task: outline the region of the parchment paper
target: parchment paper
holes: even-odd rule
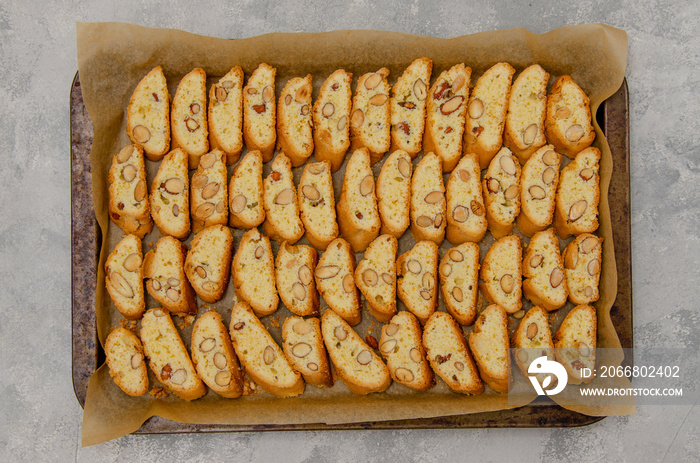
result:
[[[366,30],[319,33],[273,34],[244,39],[230,40],[200,36],[176,30],[153,29],[122,23],[77,23],[78,64],[84,102],[94,125],[94,139],[90,156],[95,212],[103,239],[99,263],[96,296],[96,314],[99,339],[101,343],[121,319],[105,290],[103,265],[108,254],[123,233],[108,220],[108,171],[113,154],[129,142],[125,132],[126,110],[130,96],[140,79],[157,64],[163,67],[172,96],[181,77],[197,66],[206,70],[210,84],[236,65],[242,66],[247,78],[262,61],[277,68],[277,97],[287,79],[311,73],[314,77],[314,99],[323,80],[339,67],[353,73],[355,83],[361,74],[386,66],[391,72],[389,79],[391,84],[415,58],[426,56],[434,60],[433,82],[440,72],[461,61],[472,68],[472,85],[487,68],[500,61],[508,61],[519,71],[536,62],[543,66],[553,78],[568,73],[590,97],[592,113],[622,85],[626,65],[627,41],[625,32],[602,24],[570,26],[539,35],[520,29],[486,32],[448,39]],[[331,390],[308,386],[301,397],[281,400],[263,392],[226,400],[211,392],[197,401],[187,402],[172,396],[156,399],[147,394],[137,399],[124,394],[110,378],[105,364],[90,379],[83,418],[82,445],[93,445],[125,435],[139,428],[147,418],[156,415],[180,422],[222,424],[342,423],[420,418],[510,409],[506,396],[490,390],[475,398],[452,393],[441,380],[432,390],[420,394],[395,383],[384,393],[356,397],[339,380]],[[620,343],[609,315],[618,287],[607,195],[613,164],[608,145],[595,121],[597,137],[594,145],[602,150],[601,170],[600,235],[604,237],[601,299],[595,304],[598,314],[598,347],[619,348]],[[578,412],[593,415],[632,414],[635,407],[577,407]],[[235,298],[230,284],[222,301],[211,306],[228,322]],[[276,314],[263,320],[277,341],[281,340],[279,328],[288,312],[282,305]],[[381,326],[364,310],[362,324],[357,327],[358,332],[379,338]],[[415,242],[408,231],[400,241],[399,254],[408,251]],[[553,333],[573,305],[569,303],[557,313],[551,328]],[[144,254],[160,235],[156,228],[144,241]],[[333,176],[337,199],[344,169]],[[489,233],[481,245],[482,259],[493,240]],[[159,163],[148,162],[147,172],[150,183]],[[244,231],[234,229],[234,243],[236,247]],[[189,345],[190,327],[181,331],[184,342]],[[211,307],[198,300],[200,313]],[[446,240],[441,247],[441,257],[450,246]],[[157,306],[148,295],[147,308]],[[298,185],[301,168],[297,168],[294,175]],[[511,318],[511,330],[520,322]],[[382,162],[373,166],[377,175]],[[525,310],[532,305],[524,301]]]

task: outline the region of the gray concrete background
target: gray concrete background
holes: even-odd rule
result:
[[[630,48],[627,74],[630,90],[631,124],[632,213],[635,345],[700,348],[699,286],[700,236],[700,96],[696,88],[700,79],[700,6],[697,1],[652,2],[631,0],[588,2],[532,0],[508,4],[490,0],[468,3],[456,0],[438,2],[389,0],[376,3],[368,1],[263,1],[151,2],[60,1],[48,2],[0,0],[0,87],[2,167],[0,171],[0,399],[0,460],[5,461],[218,461],[452,461],[459,460],[558,461],[697,461],[700,457],[700,414],[697,406],[643,407],[633,416],[611,418],[582,429],[562,429],[256,433],[192,435],[132,436],[82,450],[79,445],[82,410],[75,399],[71,383],[69,90],[76,68],[75,21],[121,21],[156,27],[174,28],[211,36],[237,38],[278,31],[287,32],[363,28],[399,31],[443,37],[521,26],[540,33],[568,24],[603,22],[627,30]]]

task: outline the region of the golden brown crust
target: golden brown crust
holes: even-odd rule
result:
[[[411,180],[411,233],[416,241],[429,240],[439,245],[444,240],[446,224],[445,215],[446,211],[445,190],[442,174],[442,165],[438,156],[431,152],[427,152],[416,167]]]
[[[403,311],[391,318],[390,323],[382,327],[381,337],[378,344],[380,352],[385,359],[393,380],[413,389],[423,391],[430,389],[435,384],[433,372],[429,365],[422,343],[422,335],[421,326],[417,318],[409,312]]]
[[[482,240],[486,232],[488,224],[485,214],[484,202],[480,180],[481,172],[479,166],[479,160],[477,155],[472,153],[466,153],[459,162],[450,175],[446,187],[446,216],[447,220],[446,237],[448,241],[454,245],[458,245],[467,241],[478,242]]]
[[[185,260],[184,269],[188,279],[196,293],[204,302],[211,303],[218,302],[223,296],[226,290],[230,275],[231,259],[233,248],[233,238],[228,228],[223,225],[214,225],[201,231],[193,238],[190,249]]]
[[[226,155],[226,165],[233,165],[238,161],[243,145],[242,134],[243,116],[242,111],[243,95],[242,90],[243,86],[244,74],[240,66],[235,66],[224,76],[210,87],[208,113],[209,139],[210,149],[221,149]]]
[[[254,228],[262,224],[265,218],[265,211],[263,205],[263,161],[261,151],[249,151],[235,167],[229,183],[229,206],[230,210],[229,221],[230,226],[243,229],[249,229]]]
[[[108,176],[109,188],[109,199],[108,210],[111,220],[127,234],[133,234],[142,238],[152,230],[153,224],[150,211],[150,204],[147,189],[145,166],[143,155],[143,149],[138,145],[127,145],[114,155]]]
[[[316,163],[310,163],[305,166],[297,191],[301,219],[304,226],[306,237],[310,244],[319,250],[325,250],[330,242],[337,238],[339,231],[336,216],[335,202],[331,172],[331,164],[329,160]]]
[[[410,224],[410,210],[412,165],[410,156],[402,150],[397,150],[392,153],[384,163],[376,182],[376,193],[378,200],[378,209],[381,220],[381,234],[391,234],[399,240]]]
[[[496,304],[492,304],[481,313],[474,326],[474,330],[469,336],[469,344],[480,373],[482,379],[497,392],[507,393],[510,388],[511,379],[510,370],[510,357],[506,309]]]
[[[311,103],[312,99],[312,77],[309,73],[305,78],[298,77],[290,79],[282,90],[279,100],[277,119],[277,149],[287,155],[291,161],[294,168],[303,165],[314,151],[314,145],[312,131]]]
[[[595,371],[595,354],[597,335],[597,318],[596,309],[589,305],[578,305],[571,310],[561,324],[554,337],[555,357],[567,370],[569,384],[589,383],[595,378],[594,373],[584,377],[582,369],[587,367],[591,373]]]
[[[410,312],[413,313],[423,325],[437,308],[438,304],[437,271],[439,252],[437,244],[431,241],[420,241],[410,250],[400,256],[396,261],[397,289],[399,298]]]
[[[600,186],[599,165],[601,154],[597,148],[590,147],[578,153],[575,159],[562,169],[555,202],[554,226],[560,238],[565,239],[572,234],[591,233],[598,229],[598,208],[600,197]]]
[[[578,236],[568,244],[563,253],[565,280],[568,290],[570,301],[575,304],[589,304],[598,300],[600,295],[599,289],[600,275],[602,268],[602,245],[603,239],[591,234],[583,234]]]
[[[206,81],[206,72],[200,68],[196,68],[181,79],[174,96],[170,115],[171,119],[172,149],[181,148],[188,154],[188,161],[189,169],[195,169],[199,163],[199,158],[209,151],[207,112]]]
[[[276,116],[275,83],[276,69],[262,62],[252,74],[243,90],[243,137],[248,151],[260,150],[264,162],[271,161],[274,150],[276,138]]]
[[[257,316],[262,317],[273,313],[278,309],[279,298],[275,283],[274,268],[274,257],[269,238],[261,234],[254,228],[244,234],[240,241],[238,249],[233,260],[232,270],[235,293],[240,300],[246,301],[250,305]]]
[[[149,251],[144,258],[144,276],[147,280],[146,285],[148,292],[159,303],[170,312],[178,314],[196,314],[197,310],[195,293],[188,280],[184,271],[184,265],[187,253],[187,246],[170,236],[163,236],[158,241],[154,250]]]
[[[306,383],[321,387],[332,387],[334,383],[327,352],[323,342],[320,320],[316,318],[303,319],[302,317],[291,316],[286,318],[282,330],[284,352],[294,369],[301,373]]]
[[[218,224],[226,225],[228,221],[228,203],[227,170],[225,162],[225,154],[220,150],[214,150],[200,157],[198,161],[198,166],[192,178],[190,200],[192,233],[197,233],[207,227]]]
[[[328,77],[321,88],[313,108],[313,131],[316,161],[330,161],[332,172],[336,172],[341,167],[350,144],[350,116],[352,105],[352,92],[351,88],[352,74],[340,68]]]
[[[169,150],[171,133],[170,122],[170,98],[165,77],[161,66],[155,66],[137,85],[131,97],[127,110],[127,134],[133,143],[143,147],[146,157],[152,161],[160,161]]]
[[[522,168],[520,197],[521,201],[521,211],[516,220],[517,228],[526,236],[531,237],[536,233],[545,229],[552,223],[554,212],[556,191],[559,181],[559,170],[561,163],[561,156],[554,150],[552,145],[545,145],[532,155]]]
[[[510,314],[517,312],[522,306],[522,255],[521,238],[517,235],[510,235],[496,241],[489,249],[481,265],[480,278],[484,281],[480,285],[480,290],[487,302],[501,305]]]
[[[161,162],[157,173],[151,185],[149,200],[152,216],[155,223],[162,235],[169,235],[181,240],[186,239],[190,233],[190,221],[189,180],[187,164],[187,154],[182,150],[178,148],[167,154]]]
[[[354,280],[355,256],[349,243],[341,238],[337,238],[329,244],[326,250],[321,256],[314,274],[317,287],[328,307],[334,311],[344,319],[352,326],[357,325],[361,320],[360,296]]]
[[[127,235],[118,242],[105,262],[105,284],[110,296],[120,313],[126,318],[133,320],[140,319],[145,309],[145,302],[143,285],[144,271],[141,240],[135,235]]]
[[[391,151],[401,150],[406,152],[412,159],[421,151],[422,141],[425,125],[427,91],[429,86],[433,63],[429,58],[423,57],[413,61],[399,78],[392,88],[392,95],[390,101],[391,125]]]
[[[276,283],[280,297],[285,306],[294,314],[302,316],[319,316],[319,298],[313,276],[318,259],[317,251],[309,246],[303,245],[292,246],[285,241],[279,248],[275,263]]]
[[[107,364],[109,368],[109,373],[115,382],[126,394],[137,397],[147,393],[149,384],[142,343],[134,333],[123,327],[119,327],[110,332],[105,342],[104,348]]]
[[[534,234],[525,252],[522,265],[523,275],[523,295],[535,305],[539,305],[550,311],[559,309],[566,303],[568,292],[565,280],[564,265],[559,249],[559,243],[553,228]]]
[[[387,80],[390,71],[384,67],[377,71],[364,74],[359,78],[353,99],[353,104],[350,122],[350,132],[351,148],[353,152],[364,147],[368,150],[372,164],[377,163],[390,148],[390,111],[389,98],[390,86]]]
[[[439,272],[442,298],[449,313],[462,325],[469,325],[473,324],[477,316],[478,287],[480,254],[478,243],[466,242],[447,251],[440,263]]]
[[[284,153],[279,153],[271,164],[271,173],[264,179],[263,203],[265,210],[265,221],[263,225],[263,231],[272,239],[280,243],[287,241],[292,245],[304,235],[304,227],[300,217],[299,206],[296,189],[294,184],[291,161]]]
[[[580,87],[574,82],[569,75],[562,75],[554,82],[547,100],[547,113],[545,122],[546,140],[553,145],[557,151],[571,158],[584,149],[591,145],[595,138],[595,132],[591,124],[590,100]]]
[[[398,247],[397,239],[391,235],[380,235],[368,246],[364,254],[364,259],[359,262],[355,271],[355,284],[363,294],[368,304],[367,307],[371,314],[378,320],[386,324],[396,312],[396,269],[395,264]]]
[[[517,158],[504,146],[493,159],[484,177],[482,184],[488,227],[494,237],[498,239],[512,233],[514,228],[515,220],[520,212],[520,186],[521,168]]]

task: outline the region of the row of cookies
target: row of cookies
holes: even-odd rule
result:
[[[264,63],[257,68],[244,86],[242,69],[236,66],[210,87],[207,105],[206,72],[199,67],[181,78],[171,104],[163,69],[157,66],[140,81],[133,93],[127,111],[127,134],[133,142],[143,147],[149,160],[159,160],[172,148],[181,147],[188,155],[190,169],[197,168],[200,158],[212,148],[222,149],[229,164],[236,163],[245,141],[247,150],[260,150],[266,163],[271,159],[275,146],[291,159],[293,166],[302,165],[314,152],[318,161],[330,160],[333,172],[338,170],[348,149],[368,148],[373,164],[390,150],[403,149],[413,158],[422,150],[437,153],[444,172],[451,172],[464,152],[478,154],[481,168],[486,168],[503,143],[523,162],[547,142],[566,155],[573,156],[591,144],[596,136],[591,125],[590,100],[568,75],[557,78],[547,96],[549,74],[537,64],[524,69],[512,83],[515,69],[507,63],[496,63],[477,80],[470,95],[471,69],[460,63],[441,73],[430,88],[433,62],[424,56],[410,64],[392,87],[388,82],[389,69],[384,68],[360,76],[353,96],[351,87],[352,74],[340,68],[325,80],[312,106],[312,75],[292,78],[286,83],[277,102],[275,86],[276,69]]]

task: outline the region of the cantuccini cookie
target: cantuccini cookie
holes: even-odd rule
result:
[[[412,235],[416,241],[429,240],[440,245],[444,238],[446,225],[445,216],[446,212],[445,189],[442,174],[441,160],[434,153],[430,152],[425,154],[416,167],[411,180],[411,205],[410,210]]]
[[[252,74],[243,90],[243,137],[248,151],[257,150],[261,152],[264,162],[271,161],[274,150],[276,138],[276,116],[275,85],[276,69],[262,62]]]
[[[534,304],[544,307],[548,311],[556,310],[562,307],[566,302],[568,294],[567,286],[565,279],[564,267],[559,249],[559,243],[553,227],[546,230],[536,233],[531,239],[525,251],[522,267],[524,296]]]
[[[165,308],[169,311],[178,314],[195,314],[197,310],[195,293],[186,276],[184,268],[187,252],[187,246],[170,236],[163,236],[158,241],[154,250],[149,251],[144,258],[144,276],[147,280],[146,287],[149,293]]]
[[[391,122],[391,151],[403,150],[413,159],[421,150],[423,134],[425,128],[426,102],[432,69],[432,60],[423,56],[415,60],[409,65],[393,86],[390,102]]]
[[[304,234],[304,227],[300,218],[299,204],[293,178],[291,160],[283,153],[279,153],[271,164],[271,173],[264,179],[263,202],[265,210],[265,221],[262,228],[269,237],[279,242],[287,241],[292,244],[299,240]]]
[[[351,150],[356,151],[361,148],[367,148],[372,164],[379,161],[390,148],[390,113],[389,96],[390,86],[387,80],[389,69],[382,68],[377,71],[368,73],[360,77],[353,98],[350,133],[351,143]]]
[[[134,333],[123,327],[119,327],[110,332],[105,342],[104,348],[106,360],[109,369],[109,373],[115,382],[126,394],[137,397],[147,393],[149,384],[142,343]]]
[[[329,76],[322,86],[313,107],[313,128],[315,155],[317,161],[329,161],[332,172],[336,172],[344,162],[345,154],[350,146],[350,116],[352,105],[352,92],[351,88],[352,74],[340,69]]]
[[[108,292],[120,313],[128,319],[140,319],[145,309],[145,302],[143,284],[144,275],[141,240],[136,235],[127,235],[117,243],[105,262],[105,281]]]
[[[364,254],[364,259],[359,262],[355,271],[355,282],[367,301],[370,313],[378,320],[387,323],[396,312],[396,270],[395,266],[398,243],[396,238],[391,235],[379,235],[367,248]]]
[[[546,138],[559,152],[573,158],[577,153],[591,145],[595,138],[595,133],[591,123],[590,100],[580,87],[574,82],[569,75],[562,75],[554,83],[547,99],[547,114],[545,124]]]
[[[161,384],[180,398],[186,400],[194,400],[206,394],[206,387],[197,374],[186,348],[176,328],[168,311],[156,307],[146,312],[141,323],[140,337],[143,344],[144,351],[149,360],[149,366]]]
[[[340,195],[337,205],[337,214],[340,232],[343,238],[349,242],[355,252],[361,252],[365,250],[371,241],[378,236],[381,226],[375,190],[375,182],[370,163],[370,153],[365,147],[354,152],[350,158],[347,165]]]
[[[510,388],[511,380],[510,369],[511,365],[509,347],[507,315],[505,309],[497,304],[492,304],[481,313],[475,324],[474,329],[469,338],[469,345],[479,370],[481,378],[494,390],[501,393],[507,393]]]
[[[480,168],[485,170],[502,145],[504,128],[511,88],[511,84],[515,69],[508,63],[502,62],[496,64],[487,70],[477,81],[471,93],[467,111],[465,132],[463,144],[465,153],[474,153],[478,155]]]
[[[529,237],[551,225],[553,218],[555,206],[555,196],[559,180],[559,169],[561,162],[561,156],[552,149],[552,145],[545,145],[530,157],[523,167],[521,178],[521,212],[516,219],[516,223],[521,233]]]
[[[532,361],[539,357],[544,356],[550,360],[554,360],[554,346],[549,325],[547,311],[543,308],[539,306],[534,306],[525,314],[515,331],[512,337],[512,344],[516,349],[514,357],[517,364],[525,377],[529,375],[528,370]],[[544,374],[537,374],[540,384],[544,381]]]
[[[189,169],[195,169],[199,163],[199,158],[209,151],[207,112],[206,81],[206,72],[200,68],[196,68],[181,79],[174,96],[170,115],[171,119],[172,148],[182,148],[188,155]]]
[[[504,131],[503,144],[507,147],[517,156],[521,163],[525,163],[534,152],[546,143],[544,128],[546,109],[546,91],[549,75],[541,66],[535,64],[522,71],[513,83],[511,89]]]
[[[332,310],[325,310],[321,320],[321,326],[323,338],[330,358],[339,377],[352,393],[363,395],[376,392],[381,392],[387,389],[391,383],[390,371],[380,358],[360,337],[350,326],[347,322]]]
[[[328,307],[334,311],[353,326],[361,322],[361,312],[359,292],[355,284],[354,274],[355,268],[355,256],[349,243],[341,238],[337,238],[329,244],[319,260],[314,273],[317,287]]]
[[[161,66],[156,66],[137,85],[131,97],[127,110],[127,134],[133,143],[142,147],[148,160],[159,161],[169,151],[171,134],[170,121],[170,98],[165,77]]]
[[[330,161],[316,162],[305,165],[297,193],[301,216],[307,239],[314,247],[320,250],[325,250],[329,243],[338,236],[339,230],[336,218],[336,214],[331,165]]]
[[[147,192],[146,174],[142,148],[137,145],[127,145],[114,155],[108,178],[109,186],[109,201],[108,210],[111,220],[127,234],[135,234],[141,239],[152,230],[153,224],[150,211],[150,204]]]
[[[269,238],[260,234],[256,227],[243,234],[238,249],[234,256],[232,269],[234,289],[238,298],[244,300],[250,305],[257,316],[262,317],[272,314],[277,310],[279,299],[275,282],[274,257]]]
[[[437,271],[439,256],[437,244],[431,241],[420,241],[414,245],[411,250],[401,255],[396,261],[397,289],[399,298],[408,309],[412,313],[424,324],[436,309],[438,304]]]
[[[283,89],[279,99],[277,119],[277,148],[289,157],[294,167],[304,164],[314,151],[311,108],[312,96],[312,78],[310,74],[304,78],[298,77],[290,79]]]
[[[397,150],[392,153],[384,163],[376,182],[376,193],[378,200],[378,208],[382,225],[381,234],[390,234],[398,238],[402,236],[410,223],[411,180],[412,170],[411,158],[407,153],[401,150]]]
[[[149,200],[152,216],[155,223],[162,235],[169,235],[181,240],[186,239],[190,233],[190,227],[189,180],[187,162],[187,154],[182,150],[178,148],[167,154],[162,160],[157,173],[151,185]]]
[[[565,279],[568,290],[569,298],[574,304],[589,304],[598,300],[600,295],[599,291],[600,275],[602,267],[602,245],[603,239],[591,234],[583,234],[578,236],[567,245],[563,254]]]
[[[380,352],[385,359],[393,380],[413,389],[423,391],[430,389],[435,384],[433,372],[429,365],[422,343],[422,333],[420,324],[414,315],[409,312],[403,311],[393,316],[389,324],[383,325],[379,345]]]
[[[319,298],[313,276],[318,258],[316,250],[309,246],[303,245],[294,246],[286,242],[280,246],[275,263],[275,272],[278,291],[283,303],[292,313],[302,316],[319,316]]]
[[[209,143],[211,149],[219,149],[226,154],[226,165],[233,165],[238,161],[243,145],[242,133],[243,119],[242,107],[243,101],[243,84],[244,74],[240,66],[235,66],[217,82],[211,86],[209,94],[208,119]]]
[[[480,278],[484,281],[480,285],[481,292],[486,300],[490,303],[500,305],[510,314],[517,312],[522,306],[522,253],[521,240],[518,235],[511,235],[498,239],[489,249],[481,265]]]
[[[318,386],[332,387],[334,382],[327,353],[323,341],[320,321],[317,317],[304,319],[296,316],[290,316],[285,319],[282,329],[283,345],[284,352],[294,369],[301,373],[306,383]]]
[[[468,242],[452,248],[446,252],[440,263],[439,272],[442,298],[449,313],[462,325],[471,325],[477,317],[478,288],[480,253],[478,243]]]
[[[265,218],[265,211],[263,205],[263,180],[262,176],[263,168],[262,154],[258,150],[248,152],[240,162],[235,167],[229,183],[230,214],[229,219],[229,226],[244,229],[248,229],[256,227],[262,224]]]
[[[228,284],[233,248],[233,238],[229,229],[224,225],[214,225],[204,229],[193,238],[190,249],[185,260],[184,269],[188,279],[197,295],[204,301],[208,303],[215,303],[223,297]]]
[[[426,350],[426,355],[434,372],[443,379],[450,389],[459,393],[471,395],[481,394],[484,390],[484,384],[479,376],[478,371],[468,347],[466,339],[459,324],[448,314],[444,312],[435,312],[426,323],[423,332],[423,344]]]
[[[479,161],[477,155],[472,153],[466,153],[450,175],[446,187],[446,215],[447,221],[446,236],[448,241],[454,245],[458,245],[467,241],[480,242],[486,232],[488,224],[486,217],[480,177]]]
[[[589,383],[595,378],[595,367],[597,331],[597,316],[595,308],[589,305],[578,305],[571,310],[561,324],[554,337],[555,356],[557,361],[567,369],[569,384]],[[583,368],[588,368],[588,377],[584,373]]]
[[[572,234],[591,233],[597,230],[599,224],[598,219],[598,208],[600,197],[600,187],[599,164],[601,157],[600,151],[594,147],[589,147],[578,153],[575,159],[562,169],[555,201],[554,225],[560,238],[564,239]]]
[[[509,149],[504,147],[499,152],[492,160],[482,182],[488,228],[496,240],[513,232],[515,221],[520,212],[520,186],[521,168],[516,158]]]
[[[215,150],[200,156],[197,169],[192,177],[190,198],[192,231],[196,233],[207,227],[218,224],[226,225],[228,221],[228,201],[227,172],[224,152],[219,150]]]

